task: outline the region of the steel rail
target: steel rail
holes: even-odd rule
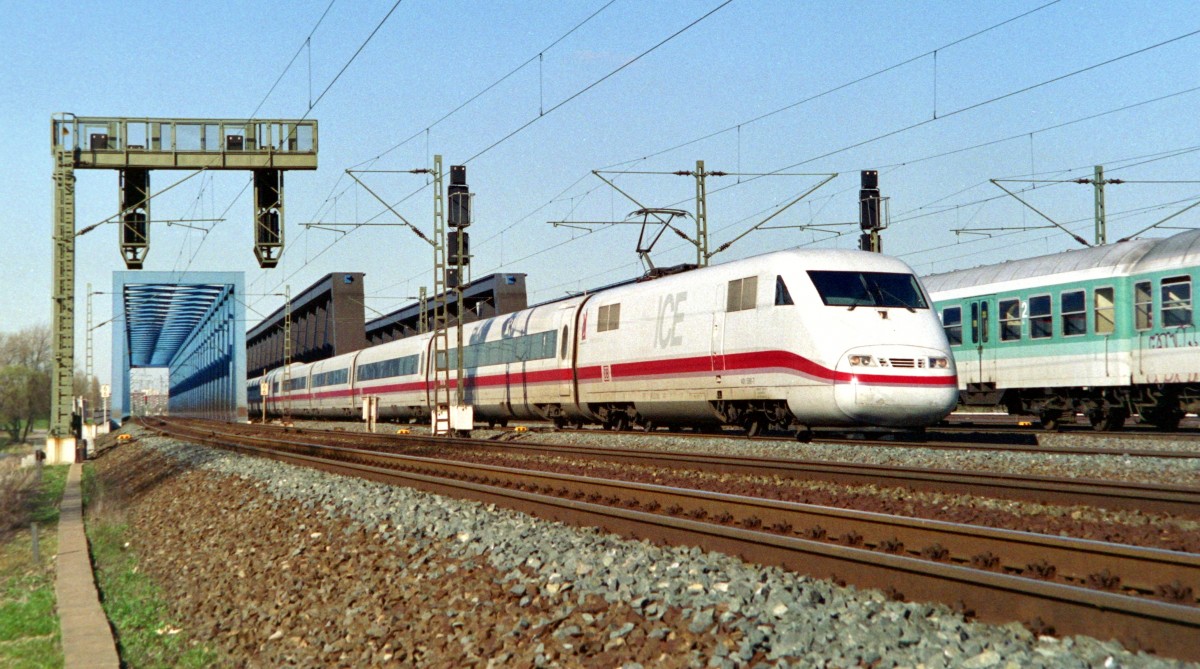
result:
[[[180,438],[391,483],[402,483],[432,492],[496,503],[564,522],[599,526],[622,534],[678,545],[697,545],[765,564],[774,564],[822,578],[846,579],[860,586],[886,589],[895,597],[961,604],[985,620],[1001,621],[1017,619],[1041,631],[1117,638],[1127,645],[1187,659],[1200,659],[1200,648],[1193,641],[1200,633],[1200,607],[1161,601],[1010,573],[826,542],[758,529],[764,527],[791,528],[809,513],[856,534],[855,527],[887,528],[884,534],[946,540],[960,530],[968,533],[966,552],[989,546],[1036,544],[1083,565],[1106,564],[1133,575],[1143,568],[1161,574],[1178,574],[1180,583],[1196,583],[1200,556],[1139,548],[910,519],[889,527],[892,517],[729,495],[392,454],[196,429],[168,429],[166,425],[150,428]],[[729,517],[713,523],[718,509]],[[1078,560],[1067,555],[1075,550],[1082,554]],[[862,537],[846,544],[866,544]]]
[[[903,448],[960,451],[990,451],[1023,452],[1053,455],[1107,455],[1123,457],[1145,457],[1193,459],[1200,459],[1200,451],[1085,446],[1072,447],[1044,446],[1034,444],[977,443],[973,442],[900,439],[890,438],[886,435],[873,439],[861,439],[831,436],[826,436],[818,432],[813,443],[862,446],[873,448]],[[642,435],[648,438],[711,438],[724,436],[744,441],[791,442],[792,438],[765,436],[748,437],[734,434],[718,435],[690,432],[666,432],[653,431],[626,433]],[[988,434],[1032,436],[1037,435],[988,430]],[[600,430],[582,429],[573,429],[567,431],[582,434],[597,434]],[[1148,435],[1142,435],[1138,439],[1150,439]]]

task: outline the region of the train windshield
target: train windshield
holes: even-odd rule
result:
[[[844,271],[810,270],[808,273],[825,305],[831,306],[899,307],[912,310],[929,308],[914,274],[900,273]]]

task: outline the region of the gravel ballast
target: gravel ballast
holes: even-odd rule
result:
[[[1018,624],[998,626],[968,622],[945,606],[889,601],[882,592],[854,589],[696,549],[666,548],[535,519],[519,513],[146,436],[107,451],[95,464],[108,489],[124,494],[143,567],[165,587],[188,634],[224,649],[230,664],[254,666],[318,666],[877,667],[1178,667],[1185,663],[1124,651],[1118,644],[1087,638],[1036,637]]]

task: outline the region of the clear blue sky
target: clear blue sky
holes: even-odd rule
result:
[[[885,252],[901,256],[923,274],[1077,247],[1059,230],[992,231],[989,236],[952,231],[1046,225],[987,181],[992,178],[1077,178],[1103,163],[1112,179],[1194,180],[1200,134],[1196,113],[1200,84],[1200,34],[1129,55],[1200,29],[1194,3],[995,2],[732,2],[570,101],[565,101],[721,5],[721,1],[436,2],[404,0],[331,87],[334,79],[392,7],[394,2],[104,2],[56,4],[0,0],[0,120],[0,231],[5,241],[6,290],[0,291],[0,330],[11,331],[50,320],[51,200],[50,116],[56,111],[88,116],[247,118],[316,118],[320,123],[320,170],[288,174],[286,185],[287,246],[279,269],[260,271],[253,258],[248,174],[202,174],[153,201],[154,218],[225,218],[207,233],[178,226],[154,227],[147,270],[246,271],[250,325],[279,305],[285,284],[295,293],[330,271],[366,271],[367,318],[396,309],[430,280],[431,252],[402,227],[366,227],[345,234],[303,227],[304,223],[396,220],[344,175],[348,167],[388,170],[427,167],[434,152],[448,165],[466,162],[476,210],[473,273],[528,272],[531,301],[540,301],[637,274],[636,227],[610,227],[591,233],[546,224],[552,220],[621,220],[634,206],[589,173],[592,169],[685,170],[702,158],[711,171],[841,173],[833,181],[770,223],[774,226],[827,225],[855,220],[859,169],[879,169],[893,224],[884,234]],[[709,216],[714,248],[816,183],[816,177],[711,178]],[[1200,184],[1127,184],[1108,187],[1109,239],[1133,233],[1200,197]],[[78,364],[82,367],[86,283],[106,292],[121,263],[113,224],[78,238]],[[841,236],[791,227],[752,234],[713,260],[723,261],[796,245],[854,248],[858,229],[848,225]],[[1045,184],[1025,196],[1049,215],[1091,239],[1092,189],[1080,184]],[[115,172],[77,172],[77,222],[80,229],[115,214],[119,202]],[[617,183],[647,205],[692,208],[694,182],[683,177],[624,175]],[[362,177],[393,203],[420,189],[423,176],[373,174]],[[425,188],[396,206],[412,222],[431,228],[431,193]],[[695,252],[668,234],[654,257],[658,265],[690,261]],[[107,380],[110,328],[102,327],[95,341],[98,375]],[[531,63],[443,121],[446,114],[532,58]],[[151,176],[155,192],[188,174],[162,171]],[[96,298],[96,323],[111,317],[108,295]],[[1173,97],[1087,120],[1080,119],[1165,96]],[[1195,227],[1199,208],[1173,221]],[[1115,59],[1119,60],[1041,86],[1037,85]],[[959,41],[1030,11],[1025,17]]]

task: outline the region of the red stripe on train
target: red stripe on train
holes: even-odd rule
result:
[[[873,385],[940,387],[957,387],[957,378],[952,375],[920,376],[914,375],[838,372],[791,352],[772,351],[654,360],[610,365],[610,373],[613,380],[709,374],[790,372],[831,383],[859,383]],[[488,387],[571,382],[571,369],[556,368],[526,372],[511,372],[474,377],[469,379],[473,387]],[[429,386],[423,381],[414,381],[300,395],[290,396],[292,400],[335,398],[368,393],[425,392]],[[577,369],[579,381],[594,381],[602,379],[602,366],[594,365]],[[451,379],[450,386],[455,387],[456,381]],[[268,401],[279,399],[271,396]]]

